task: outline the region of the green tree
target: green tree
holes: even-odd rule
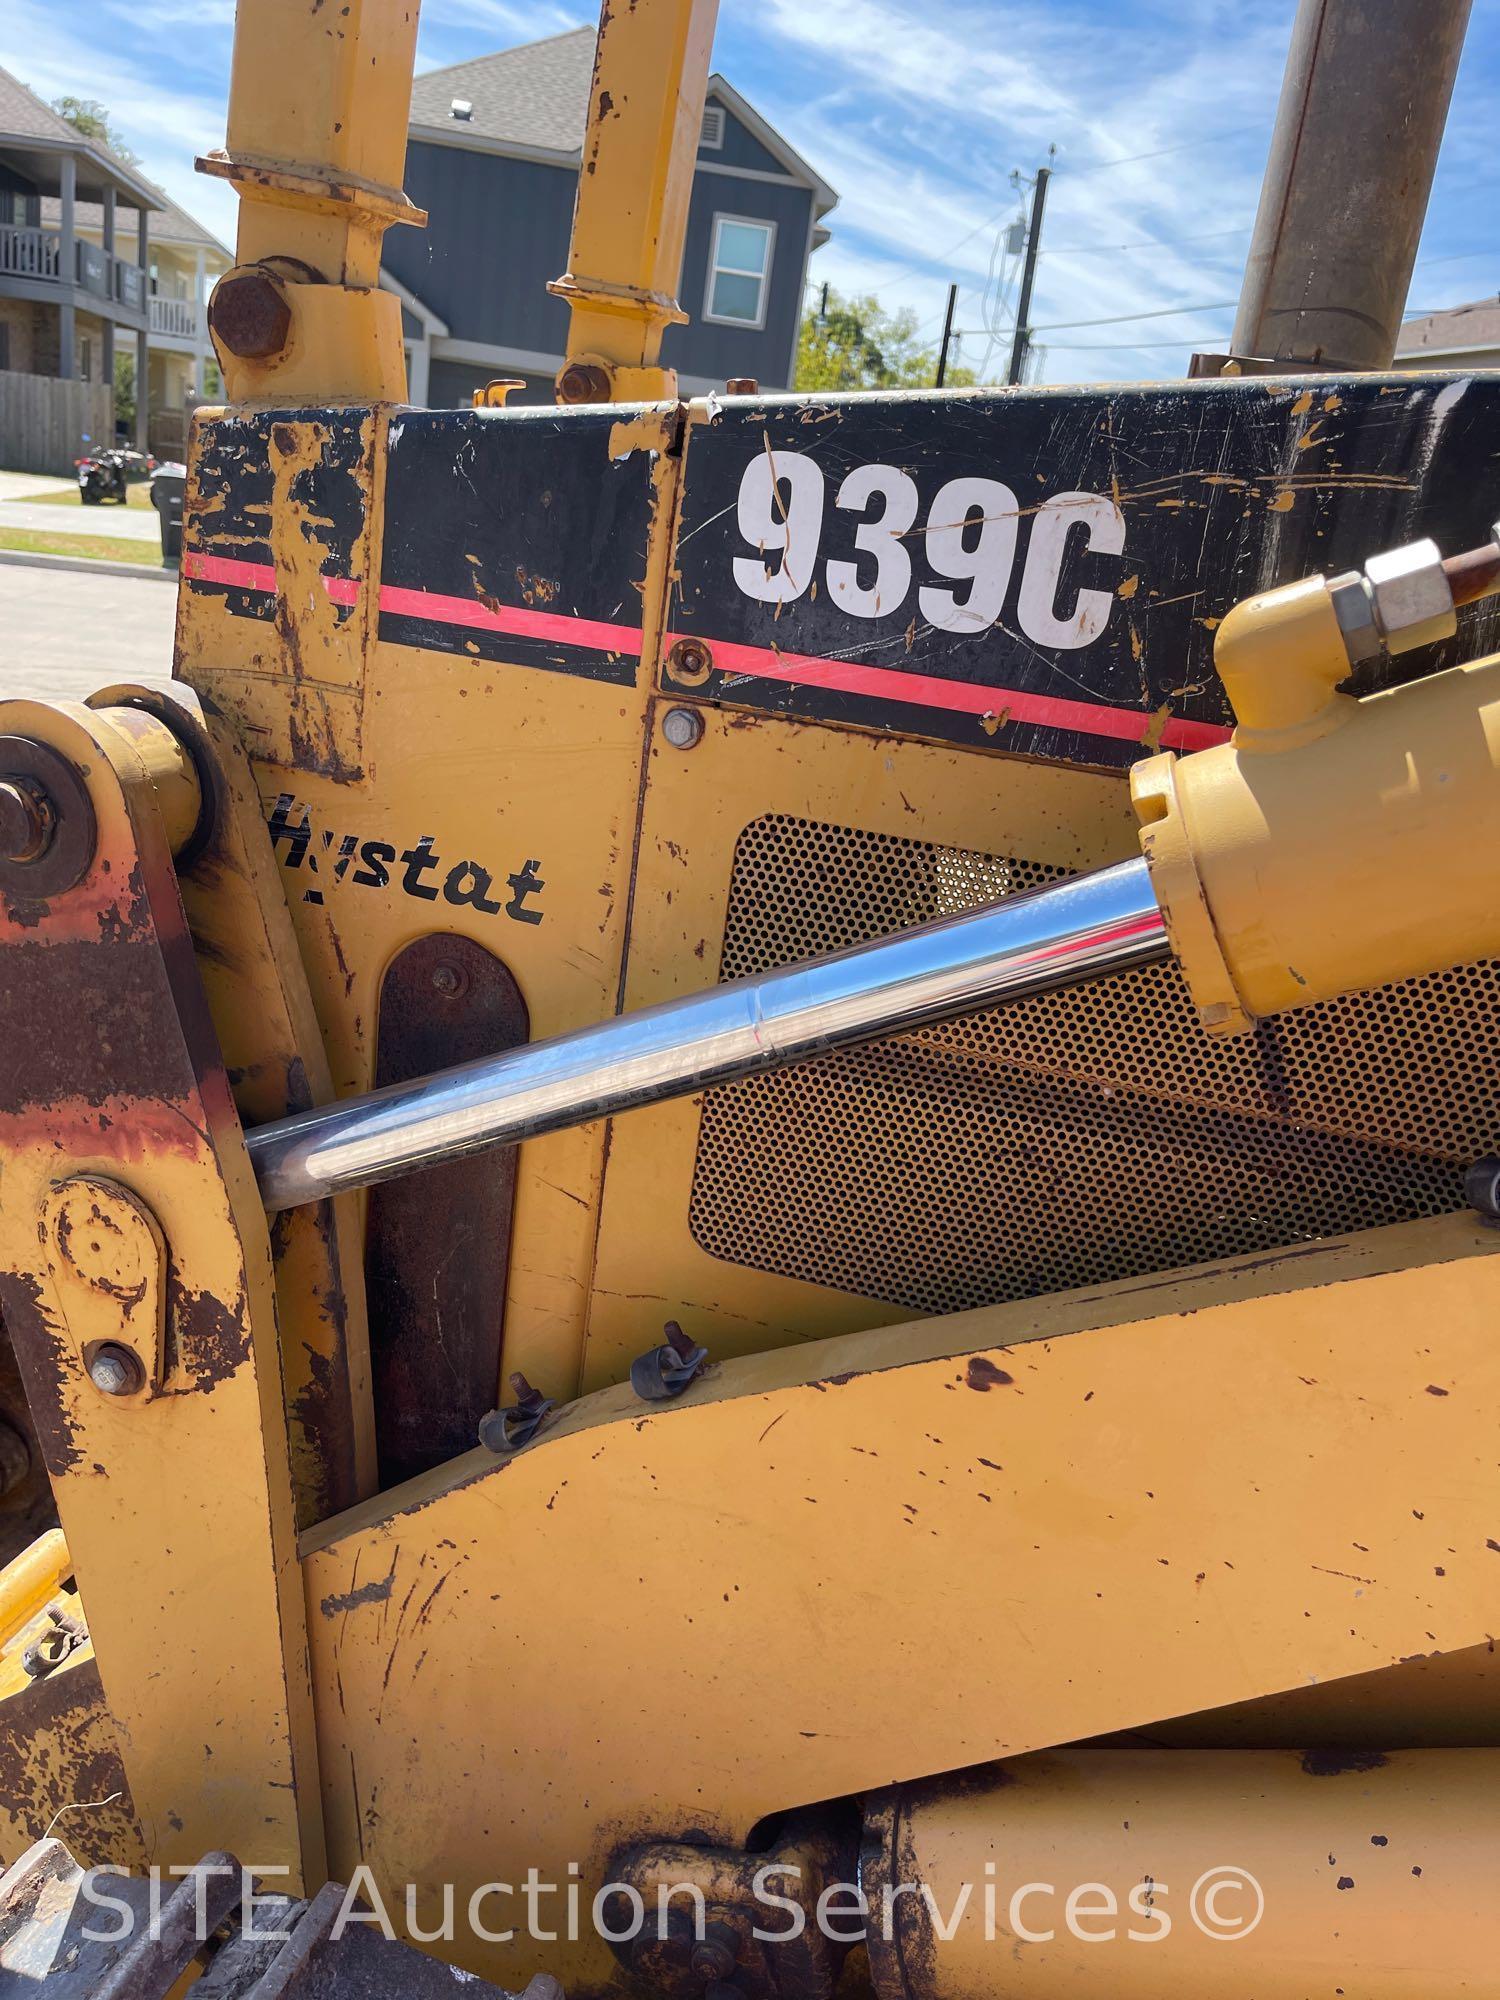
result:
[[[105,106],[95,100],[66,95],[53,101],[52,109],[83,136],[103,144],[125,165],[140,165],[139,155],[120,138],[111,126],[111,115]]]
[[[127,353],[117,352],[114,359],[114,394],[116,422],[126,427],[127,431],[133,432],[136,415],[136,380],[134,359]]]
[[[937,346],[922,343],[917,313],[909,307],[889,314],[872,294],[847,297],[830,288],[821,308],[807,310],[802,321],[795,387],[806,392],[934,387],[938,355]],[[971,370],[949,366],[947,386],[971,386],[975,379]]]

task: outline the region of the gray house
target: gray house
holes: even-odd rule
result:
[[[569,311],[545,286],[565,270],[592,76],[595,30],[584,28],[419,76],[414,87],[406,180],[408,194],[431,215],[426,231],[395,228],[385,238],[383,281],[401,297],[412,401],[439,407],[467,404],[474,389],[497,375],[522,376],[528,385],[515,401],[551,401],[552,379],[563,358]],[[720,388],[729,377],[751,377],[767,389],[791,386],[809,255],[829,235],[821,220],[837,202],[835,192],[721,76],[710,79],[678,296],[691,323],[666,330],[662,355],[689,394]]]
[[[113,362],[117,344],[134,347],[140,374],[146,371],[150,323],[150,214],[163,206],[159,190],[101,145],[81,135],[8,72],[0,69],[0,462],[14,469],[67,470],[87,435],[97,440],[111,435]],[[145,444],[146,411],[143,397],[137,428]],[[95,221],[92,234],[85,229],[85,208]]]

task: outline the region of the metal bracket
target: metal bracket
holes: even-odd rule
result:
[[[498,1408],[482,1419],[478,1430],[479,1442],[495,1454],[506,1454],[517,1451],[531,1442],[556,1407],[554,1399],[546,1397],[530,1385],[525,1376],[518,1371],[510,1374],[509,1381],[517,1400],[514,1405]]]
[[[708,1348],[694,1343],[675,1320],[665,1323],[665,1342],[637,1358],[631,1363],[630,1380],[635,1393],[645,1401],[667,1401],[679,1396],[697,1375],[708,1358]]]
[[[48,1267],[58,1300],[90,1380],[99,1392],[122,1404],[145,1404],[159,1392],[163,1381],[167,1256],[161,1228],[143,1201],[119,1184],[101,1177],[80,1176],[55,1184],[42,1199],[41,1220]]]

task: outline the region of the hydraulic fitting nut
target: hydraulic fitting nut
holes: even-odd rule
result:
[[[1451,636],[1456,628],[1454,600],[1438,548],[1429,538],[1368,559],[1363,574],[1352,572],[1331,580],[1329,590],[1351,662],[1357,664],[1381,653],[1400,654]]]

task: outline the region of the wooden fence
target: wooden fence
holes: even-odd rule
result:
[[[76,459],[85,454],[91,444],[111,444],[114,439],[113,390],[106,385],[0,370],[0,469],[70,475]]]

